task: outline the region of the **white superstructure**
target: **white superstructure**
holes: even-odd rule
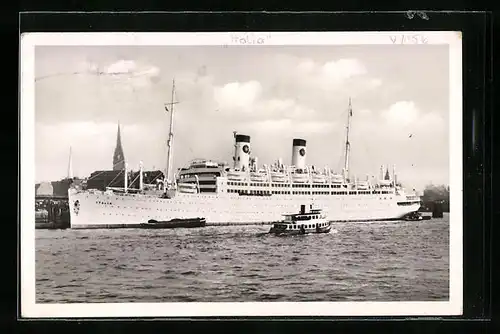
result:
[[[392,175],[382,167],[380,177],[376,180],[349,179],[349,160],[350,142],[347,134],[345,164],[342,173],[336,173],[326,167],[322,170],[306,164],[306,141],[302,139],[293,139],[291,165],[284,165],[280,158],[275,164],[258,166],[256,157],[252,157],[250,136],[234,133],[234,146],[233,165],[206,160],[196,160],[178,171],[174,181],[169,178],[156,185],[144,185],[140,181],[140,189],[109,189],[105,191],[77,189],[69,189],[69,199],[72,228],[97,228],[132,227],[152,219],[163,220],[182,218],[205,217],[208,225],[251,224],[270,224],[281,219],[283,212],[296,212],[304,205],[320,206],[328,221],[367,221],[400,219],[411,212],[418,211],[421,199],[413,193],[407,193],[397,184],[394,169]],[[171,126],[169,137],[169,155],[167,171],[169,177],[171,163],[173,131]],[[351,105],[349,101],[347,133],[350,127]],[[173,103],[171,103],[171,121],[173,125]]]

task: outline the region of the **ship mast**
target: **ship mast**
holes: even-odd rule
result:
[[[170,112],[170,125],[168,143],[168,157],[166,169],[166,173],[165,177],[167,182],[171,182],[171,177],[172,159],[173,149],[172,151],[174,134],[173,132],[174,118],[174,105],[178,102],[174,102],[175,90],[175,77],[172,84],[171,101],[171,102],[164,105],[166,112]],[[170,106],[170,110],[169,111],[168,106]]]
[[[345,150],[344,172],[344,177],[347,181],[349,174],[349,162],[350,148],[349,135],[351,123],[352,111],[351,98],[349,98],[348,116],[347,123],[346,139]]]
[[[73,174],[72,157],[72,147],[70,146],[69,154],[68,169],[67,175],[68,179],[72,179],[73,178]]]

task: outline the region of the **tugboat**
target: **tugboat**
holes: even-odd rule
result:
[[[192,218],[190,219],[174,219],[166,221],[159,221],[151,219],[146,223],[140,224],[140,228],[151,229],[156,229],[179,228],[191,228],[206,227],[206,218]]]
[[[416,221],[429,220],[432,218],[429,216],[424,216],[420,213],[416,211],[414,212],[412,212],[406,215],[404,218],[405,221]]]
[[[321,211],[321,209],[313,209],[311,204],[309,211],[306,211],[306,206],[302,204],[299,214],[285,214],[285,219],[279,222],[273,224],[273,225],[268,233],[279,235],[291,235],[315,233],[329,233],[331,229],[331,223],[326,220],[326,216]]]

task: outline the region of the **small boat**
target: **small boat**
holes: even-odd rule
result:
[[[430,220],[431,218],[431,216],[423,216],[421,213],[417,212],[412,212],[408,214],[404,217],[405,222],[406,221],[415,221]]]
[[[186,219],[174,219],[166,221],[159,221],[152,219],[145,223],[140,224],[140,228],[152,229],[156,229],[179,228],[189,228],[206,227],[206,218],[188,218]]]
[[[326,215],[322,214],[321,209],[313,209],[311,204],[309,211],[306,211],[306,206],[301,204],[301,211],[297,214],[286,214],[284,220],[273,224],[269,232],[270,234],[284,235],[288,235],[316,233],[329,233],[331,229],[331,223],[326,220]]]

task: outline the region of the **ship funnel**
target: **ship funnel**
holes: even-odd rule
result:
[[[293,139],[292,158],[292,165],[294,166],[298,169],[305,169],[306,161],[306,140],[302,139]]]
[[[251,150],[250,141],[250,136],[239,134],[235,134],[235,143],[234,164],[234,168],[241,170],[245,169],[246,171],[249,167],[249,163]]]

